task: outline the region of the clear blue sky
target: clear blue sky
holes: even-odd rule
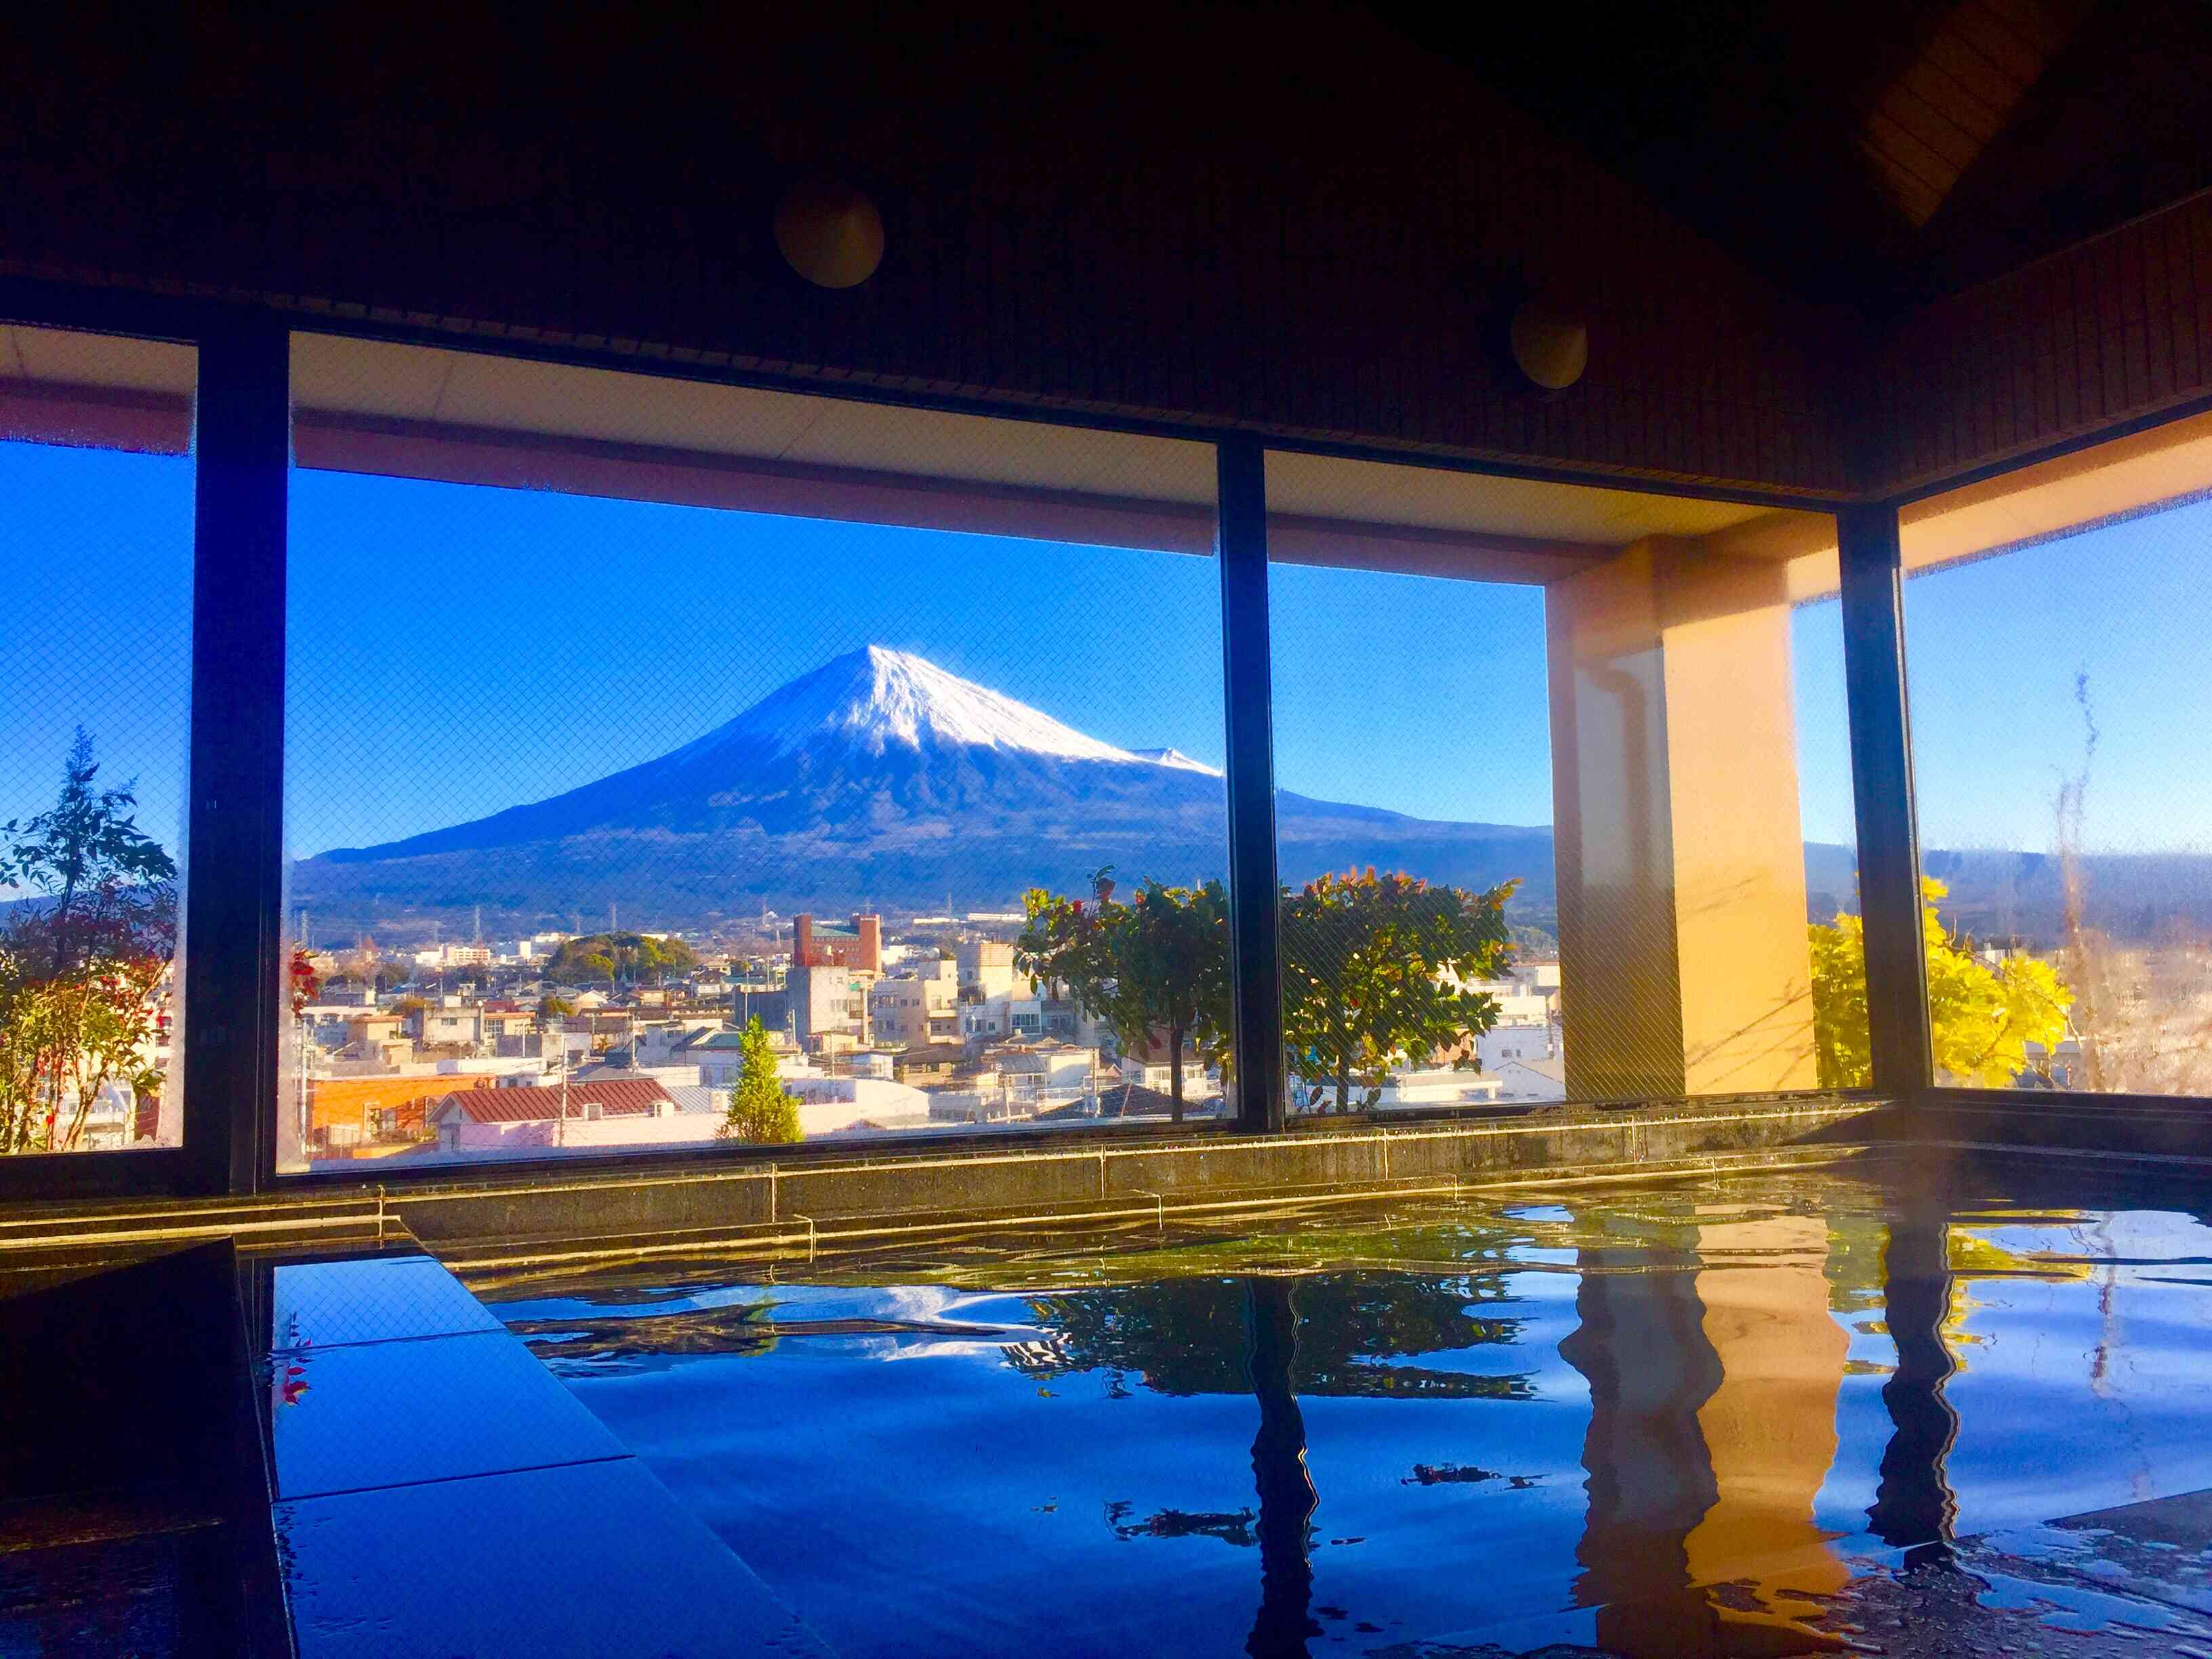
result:
[[[872,641],[915,651],[1116,744],[1176,746],[1217,765],[1222,758],[1218,590],[1212,561],[306,472],[294,484],[289,789],[294,852],[386,840],[538,798],[666,751],[838,653]],[[1907,617],[1924,840],[1931,846],[2048,847],[2052,793],[2081,752],[2074,674],[2087,672],[2103,738],[2090,793],[2092,847],[2203,847],[2212,842],[2212,770],[2198,763],[2197,736],[2212,724],[2194,575],[2212,530],[2204,504],[1912,581]],[[1285,787],[1430,816],[1537,824],[1551,817],[1541,594],[1532,589],[1279,566],[1273,574],[1277,773]],[[74,722],[94,731],[111,777],[137,776],[145,827],[175,845],[184,756],[191,507],[189,462],[0,444],[0,545],[16,575],[15,619],[0,637],[0,818],[48,805]],[[1807,838],[1852,839],[1838,620],[1832,601],[1798,611],[1794,635]]]
[[[2094,851],[2212,850],[2212,771],[2204,746],[2212,728],[2212,677],[2207,673],[2212,612],[2203,580],[2212,556],[2212,502],[2200,501],[1994,558],[1935,570],[1906,583],[1905,611],[1922,840],[1928,847],[1988,845],[2048,851],[2057,787],[2082,765],[2085,726],[2074,699],[2075,674],[2085,674],[2100,739],[2089,778],[2084,842]]]
[[[140,825],[173,852],[181,843],[190,660],[192,465],[185,458],[138,456],[0,442],[0,562],[9,600],[0,629],[0,823],[52,806],[76,725],[84,725],[96,744],[104,785],[139,780]]]

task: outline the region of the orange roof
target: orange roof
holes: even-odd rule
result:
[[[395,1109],[402,1129],[420,1129],[428,1103],[462,1087],[488,1088],[492,1079],[486,1078],[465,1085],[453,1077],[383,1077],[312,1079],[307,1085],[311,1128],[325,1128],[335,1125],[361,1127],[364,1109]]]

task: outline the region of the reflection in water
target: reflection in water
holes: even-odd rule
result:
[[[1942,1565],[1950,1559],[1956,1507],[1944,1468],[1958,1430],[1958,1419],[1945,1396],[1946,1383],[1957,1367],[1945,1340],[1944,1324],[1952,1303],[1948,1228],[1941,1214],[1929,1215],[1924,1200],[1915,1199],[1891,1224],[1884,1271],[1887,1322],[1896,1351],[1896,1368],[1881,1391],[1893,1429],[1881,1457],[1876,1500],[1868,1511],[1872,1534],[1886,1544],[1905,1550],[1909,1565]]]
[[[1817,1498],[1837,1450],[1836,1410],[1850,1344],[1830,1312],[1827,1227],[1820,1218],[1784,1215],[1699,1227],[1698,1291],[1705,1310],[1702,1329],[1722,1369],[1721,1382],[1699,1409],[1698,1422],[1712,1466],[1715,1501],[1684,1542],[1692,1581],[1704,1585],[1749,1587],[1747,1597],[1709,1591],[1717,1653],[1752,1654],[1835,1650],[1845,1644],[1811,1633],[1802,1621],[1820,1611],[1820,1598],[1842,1589],[1850,1576],[1814,1517]]]
[[[848,1655],[1032,1651],[1043,1628],[1060,1655],[1376,1653],[1596,1651],[1640,1659],[1820,1652],[1876,1641],[1854,1601],[1897,1571],[1965,1555],[1946,1605],[1972,1613],[1990,1571],[1954,1490],[1984,1532],[2128,1503],[2107,1448],[2123,1433],[2168,1494],[2212,1486],[2212,1395],[2182,1334],[2202,1327],[2201,1229],[2173,1217],[2162,1256],[2141,1221],[2114,1248],[2073,1212],[1902,1200],[1843,1181],[1626,1192],[1510,1211],[1401,1212],[1367,1228],[1316,1219],[1261,1238],[1192,1234],[1141,1254],[1042,1254],[845,1287],[720,1282],[669,1295],[617,1285],[513,1308],[514,1325]],[[2106,1249],[2112,1280],[2162,1317],[2123,1326],[2079,1253]],[[2065,1453],[2016,1472],[2004,1454],[2025,1437]]]
[[[1254,1659],[1306,1658],[1309,1638],[1322,1633],[1310,1614],[1312,1583],[1310,1521],[1319,1501],[1307,1466],[1305,1428],[1292,1380],[1298,1342],[1291,1278],[1255,1276],[1244,1281],[1252,1387],[1258,1401],[1260,1423],[1251,1451],[1257,1498],[1261,1583],[1259,1608],[1244,1650]]]
[[[1844,1647],[1798,1622],[1849,1578],[1812,1514],[1836,1446],[1833,1412],[1849,1345],[1828,1310],[1826,1227],[1816,1218],[1784,1216],[1700,1225],[1651,1226],[1634,1246],[1607,1244],[1581,1252],[1577,1328],[1559,1351],[1589,1382],[1592,1407],[1583,1453],[1589,1510],[1577,1556],[1583,1569],[1576,1599],[1595,1608],[1599,1645],[1625,1656],[1809,1652]]]
[[[1584,1570],[1574,1589],[1579,1604],[1598,1606],[1666,1596],[1688,1587],[1685,1538],[1713,1502],[1711,1464],[1695,1419],[1698,1408],[1719,1384],[1720,1363],[1702,1334],[1702,1306],[1694,1291],[1693,1258],[1685,1243],[1653,1237],[1636,1243],[1605,1244],[1579,1253],[1578,1328],[1559,1345],[1560,1354],[1589,1381],[1592,1411],[1583,1450],[1589,1510],[1576,1556]]]

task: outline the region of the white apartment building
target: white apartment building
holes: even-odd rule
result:
[[[1561,1052],[1560,1035],[1557,1025],[1544,1023],[1506,1024],[1502,1023],[1480,1036],[1475,1046],[1481,1070],[1492,1072],[1513,1060],[1540,1060],[1558,1059]]]
[[[406,1016],[404,1030],[418,1044],[476,1047],[483,1041],[482,1007],[464,1003],[457,1006],[451,998],[440,1004],[410,1011]]]
[[[1500,1087],[1500,1098],[1508,1101],[1549,1102],[1564,1100],[1566,1096],[1564,1060],[1508,1060],[1497,1068],[1495,1075]]]
[[[899,975],[877,981],[867,992],[872,1041],[880,1045],[902,1048],[924,1046],[933,1042],[955,1040],[963,1035],[956,963],[932,957]]]
[[[1010,942],[977,939],[963,939],[954,947],[959,990],[970,1000],[1015,994],[1018,989],[1024,995],[1033,993],[1034,982],[1015,970],[1013,945]]]
[[[801,1048],[819,1051],[829,1040],[841,1039],[848,1044],[865,1046],[870,1042],[869,993],[872,975],[845,966],[793,966],[787,977],[792,1033]]]

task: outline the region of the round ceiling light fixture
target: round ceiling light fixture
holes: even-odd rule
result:
[[[1509,332],[1511,356],[1521,371],[1534,386],[1547,391],[1562,391],[1575,384],[1585,372],[1589,359],[1589,332],[1583,319],[1546,296],[1540,295],[1522,304],[1512,315]]]
[[[775,215],[774,233],[778,248],[790,267],[808,283],[833,290],[852,288],[867,280],[879,266],[886,246],[884,222],[876,204],[866,194],[842,180],[818,177],[798,180],[784,193]]]

